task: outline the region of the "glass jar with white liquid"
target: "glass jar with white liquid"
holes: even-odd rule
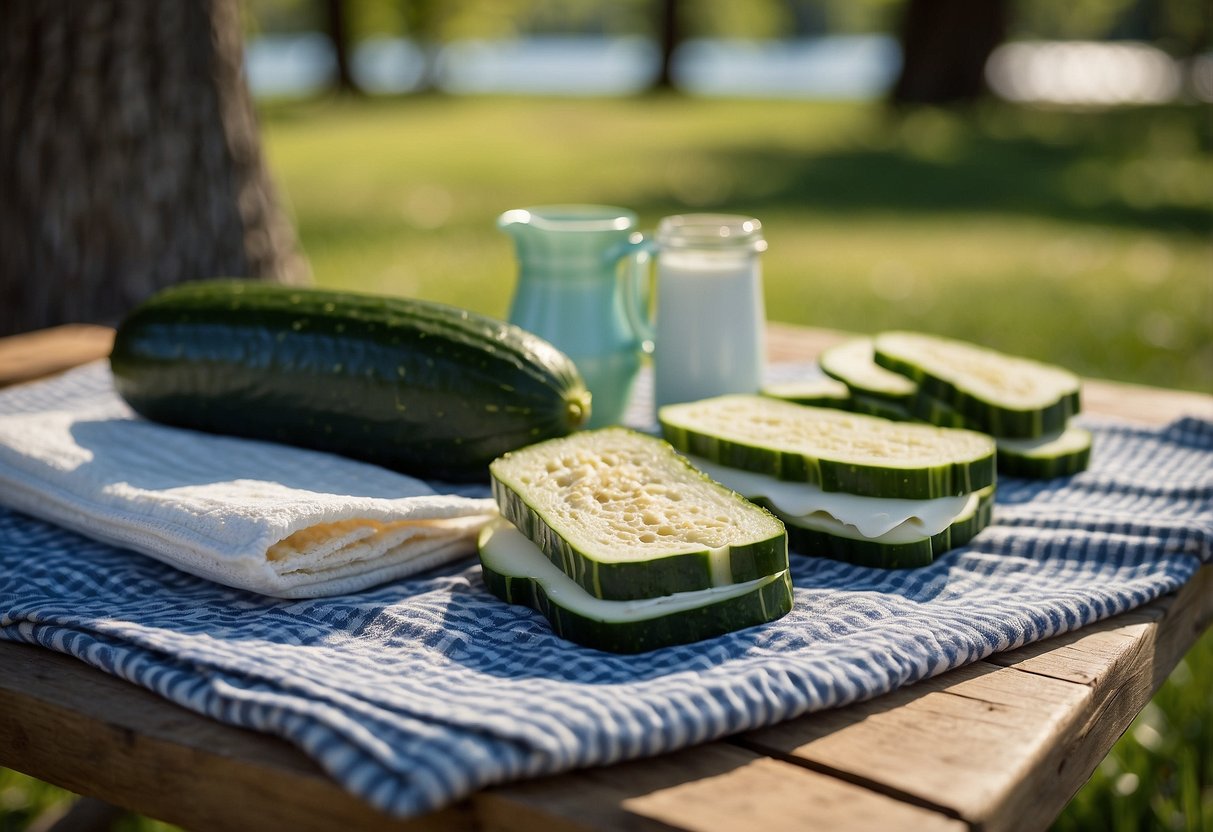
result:
[[[758,393],[763,375],[765,320],[760,255],[766,248],[760,221],[745,216],[705,214],[668,216],[660,222],[653,241],[656,257],[656,287],[654,345],[655,402],[658,407],[730,393]]]

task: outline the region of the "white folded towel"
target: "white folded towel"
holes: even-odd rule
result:
[[[100,361],[47,380],[0,391],[0,503],[97,539],[138,551],[193,574],[234,587],[284,598],[305,598],[347,593],[406,576],[474,552],[476,531],[496,512],[493,500],[440,492],[418,479],[334,455],[275,444],[173,428],[138,418],[115,392],[107,362]]]

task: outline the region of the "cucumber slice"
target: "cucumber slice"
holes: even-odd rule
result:
[[[899,422],[914,421],[919,421],[903,403],[897,403],[876,397],[853,393],[851,397],[851,409],[855,412]]]
[[[971,495],[965,509],[945,528],[935,534],[908,540],[902,528],[875,538],[864,537],[854,527],[827,516],[790,517],[771,510],[785,522],[792,549],[796,554],[825,557],[864,566],[883,568],[914,568],[928,565],[944,553],[967,543],[992,521],[995,489],[993,485]]]
[[[815,406],[846,410],[851,410],[851,394],[849,388],[840,381],[832,378],[819,378],[810,380],[765,384],[760,393],[765,396],[807,406]]]
[[[874,340],[875,362],[882,366],[906,376],[919,384],[920,392],[940,400],[989,433],[1002,438],[1032,438],[1063,430],[1071,416],[1078,412],[1080,383],[1077,376],[1060,368],[955,340],[908,332],[891,332],[878,335]]]
[[[852,392],[851,409],[857,412],[900,421],[921,421],[940,426],[993,432],[947,403],[924,391],[910,379],[887,370],[875,363],[871,339],[859,339],[836,347],[821,356],[823,370],[847,383]],[[1074,474],[1086,469],[1089,463],[1091,440],[1089,432],[1073,428],[1030,439],[1003,438],[995,434],[998,451],[997,467],[1000,473],[1027,478],[1049,478]],[[888,385],[882,389],[881,380],[891,376],[905,383],[901,386]],[[908,398],[903,397],[907,388],[911,391]]]
[[[1035,439],[1009,439],[994,437],[997,448],[997,471],[1008,476],[1035,479],[1046,479],[1076,474],[1086,470],[1090,463],[1091,437],[1089,432],[1079,428],[1069,428],[1065,431],[1054,433]],[[944,427],[977,429],[962,414],[931,396],[920,394],[911,401],[909,409],[867,396],[852,395],[852,408],[855,412],[878,416],[896,421],[920,421]]]
[[[980,426],[965,418],[963,414],[941,400],[920,391],[909,404],[910,418],[922,421],[942,427],[962,428],[984,432]]]
[[[907,404],[917,394],[917,384],[904,375],[877,365],[874,358],[873,342],[871,338],[858,338],[824,350],[817,361],[823,372],[845,384],[853,394],[872,397],[894,404]]]
[[[969,493],[995,483],[995,447],[992,439],[977,432],[906,423],[826,409],[806,407],[759,396],[732,395],[660,408],[658,416],[665,438],[677,449],[722,465],[765,474],[787,481],[817,483],[824,491],[839,491],[866,496],[925,499]]]
[[[1089,465],[1092,440],[1091,433],[1083,428],[1069,427],[1065,431],[1033,440],[1019,440],[1001,439],[997,440],[999,471],[1009,476],[1043,479],[1072,475],[1085,470]]]
[[[904,404],[890,403],[885,400],[874,397],[856,394],[852,396],[853,411],[897,421],[922,422],[940,427],[959,428],[984,432],[957,411],[937,399],[920,393],[915,398]]]
[[[485,585],[504,602],[528,606],[542,614],[549,622],[556,635],[585,646],[616,653],[636,653],[698,641],[778,619],[793,607],[792,587],[787,566],[778,573],[727,586],[639,600],[611,601],[593,597],[547,559],[543,552],[509,523],[499,520],[487,526],[480,534],[479,551]]]
[[[641,599],[745,582],[787,569],[787,544],[785,530],[776,518],[701,474],[662,440],[619,427],[585,432],[521,449],[495,460],[490,467],[494,495],[503,516],[539,546],[553,563],[594,597],[615,600]]]

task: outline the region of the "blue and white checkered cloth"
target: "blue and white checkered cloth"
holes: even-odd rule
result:
[[[1187,418],[1160,430],[1092,422],[1096,442],[1093,469],[1073,478],[1047,482],[1001,481],[994,524],[968,545],[919,570],[888,572],[793,555],[795,610],[777,622],[700,643],[633,656],[611,656],[554,638],[542,617],[489,595],[472,560],[356,594],[308,601],[276,600],[220,586],[12,511],[0,509],[0,638],[61,651],[220,721],[284,737],[308,754],[345,787],[385,811],[402,817],[432,810],[490,784],[656,754],[874,696],[958,666],[1126,611],[1181,587],[1213,553],[1213,424]]]

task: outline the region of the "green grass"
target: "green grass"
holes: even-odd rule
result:
[[[1213,253],[1210,248],[1213,140],[1208,116],[1194,107],[1060,113],[992,105],[961,115],[927,110],[893,118],[875,105],[710,100],[658,96],[624,100],[482,99],[432,97],[404,100],[324,101],[264,108],[265,148],[319,284],[424,297],[503,316],[512,294],[515,268],[510,243],[493,223],[503,209],[553,202],[605,202],[632,207],[650,229],[663,214],[726,210],[762,218],[771,247],[764,258],[768,313],[777,320],[865,332],[897,327],[929,330],[1064,364],[1088,376],[1213,391]],[[1205,634],[1056,823],[1057,830],[1213,829],[1213,633]],[[58,789],[0,770],[0,832],[21,829],[44,808],[62,802]]]
[[[269,157],[293,211],[319,284],[414,295],[504,316],[512,292],[515,268],[509,239],[495,229],[494,219],[504,209],[551,202],[604,202],[632,207],[648,229],[668,213],[703,210],[749,213],[763,220],[770,246],[764,262],[768,309],[773,319],[860,331],[900,327],[927,329],[1058,362],[1088,375],[1200,390],[1213,389],[1213,288],[1209,241],[1213,170],[1208,123],[1196,108],[1081,113],[1042,112],[994,106],[961,116],[929,110],[894,119],[872,106],[653,97],[621,100],[426,98],[405,101],[327,102],[270,108],[263,118]]]

